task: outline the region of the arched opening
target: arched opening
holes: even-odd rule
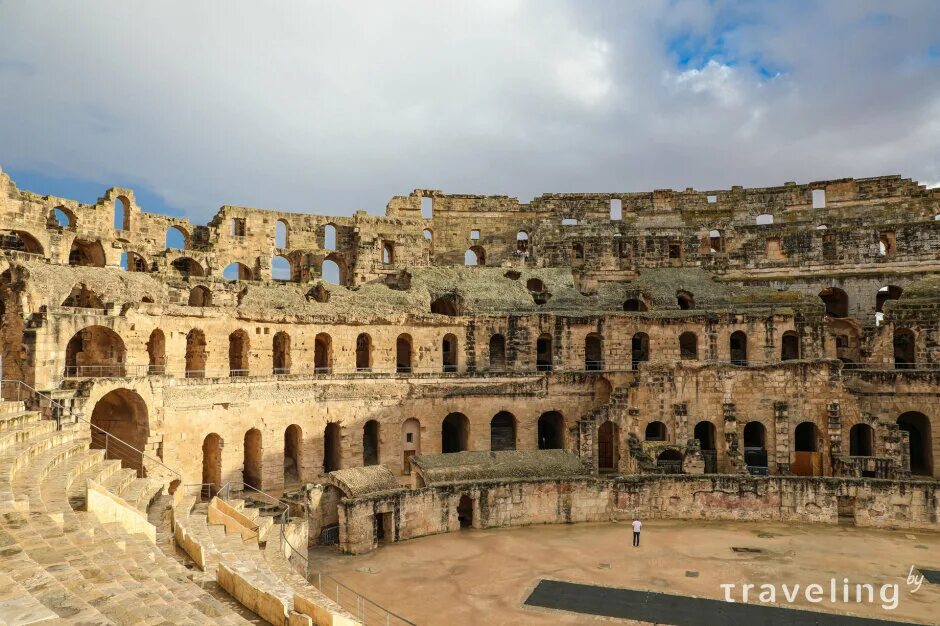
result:
[[[197,286],[190,290],[188,302],[189,306],[202,307],[206,307],[211,305],[211,293],[207,287],[203,286]]]
[[[72,288],[71,292],[62,303],[63,307],[83,308],[104,310],[105,306],[102,301],[99,295],[92,290],[87,288],[85,284],[78,284]]]
[[[284,438],[284,460],[283,464],[284,480],[285,485],[299,483],[302,475],[302,430],[300,426],[296,424],[292,424],[285,429]]]
[[[171,265],[183,278],[196,277],[202,277],[206,274],[203,268],[198,262],[191,258],[187,257],[181,257],[174,260]]]
[[[16,252],[22,252],[30,254],[44,255],[43,247],[34,236],[24,231],[11,231],[0,234],[0,249],[10,250]]]
[[[695,360],[698,358],[697,347],[697,335],[693,332],[687,331],[682,333],[679,337],[680,359],[685,360]]]
[[[682,469],[683,455],[679,450],[672,448],[666,448],[659,453],[656,459],[656,465],[660,468],[667,474],[682,474]]]
[[[565,422],[561,413],[556,411],[550,411],[542,414],[539,418],[537,426],[537,437],[538,449],[564,449],[565,445]]]
[[[115,230],[130,230],[130,202],[125,196],[118,196],[114,202],[114,208],[113,223]]]
[[[357,371],[369,371],[372,366],[372,344],[370,334],[362,333],[356,338],[356,367]]]
[[[485,265],[485,251],[482,246],[473,246],[465,252],[464,261],[465,266],[481,266]]]
[[[579,260],[584,259],[584,249],[583,244],[579,242],[572,243],[572,258],[575,260]]]
[[[667,432],[665,424],[660,421],[652,421],[645,427],[645,435],[644,437],[646,441],[667,441]]]
[[[324,457],[323,468],[324,474],[341,469],[341,426],[337,423],[331,422],[326,425],[324,432]]]
[[[812,422],[803,422],[797,425],[794,434],[794,449],[798,452],[818,452],[817,431],[817,426]]]
[[[412,355],[413,349],[411,336],[408,334],[400,334],[396,340],[396,371],[399,373],[412,373]]]
[[[750,448],[763,449],[766,445],[766,430],[762,422],[752,421],[745,425],[743,433],[743,441],[745,449]]]
[[[748,364],[748,356],[747,335],[742,331],[736,331],[729,337],[730,360],[733,365],[737,365],[744,366]]]
[[[318,333],[315,338],[315,353],[314,357],[315,365],[315,372],[320,373],[330,373],[332,368],[332,340],[330,335],[325,333]]]
[[[380,429],[379,422],[375,420],[368,420],[363,427],[362,443],[363,455],[363,465],[367,466],[379,464],[380,454],[380,441],[379,437]]]
[[[47,219],[47,223],[51,225],[56,225],[60,228],[65,229],[74,230],[76,223],[76,219],[73,212],[68,209],[60,206],[53,209],[50,213]]]
[[[872,427],[866,424],[859,423],[852,426],[850,430],[850,456],[865,456],[863,457],[873,456],[874,442],[874,431]]]
[[[823,300],[825,307],[825,313],[830,316],[836,318],[843,318],[848,316],[849,304],[848,295],[841,289],[834,287],[829,287],[819,292],[819,297]]]
[[[503,335],[499,334],[495,334],[490,337],[489,344],[489,369],[492,371],[504,371],[506,366],[505,351],[505,339]]]
[[[457,296],[451,294],[447,294],[432,301],[431,306],[431,313],[450,316],[458,316],[460,313],[460,302]]]
[[[524,255],[527,255],[529,250],[529,236],[527,232],[523,231],[519,231],[517,234],[517,253]]]
[[[442,350],[443,372],[457,372],[457,362],[458,346],[456,336],[452,334],[446,334],[442,340]]]
[[[71,247],[68,261],[70,266],[106,267],[104,250],[100,241],[83,241],[75,238]]]
[[[143,457],[139,454],[146,447],[150,432],[147,405],[137,392],[127,389],[116,389],[104,395],[95,405],[91,415],[92,437],[90,448],[95,449],[105,449],[107,459],[118,459],[122,461],[122,467],[138,470],[138,476],[143,476]]]
[[[424,229],[423,231],[423,235],[426,240],[430,242],[433,242],[433,232],[429,229]]]
[[[222,275],[224,279],[235,282],[242,281],[249,281],[253,280],[252,273],[248,266],[239,262],[233,262],[225,267]]]
[[[124,269],[131,272],[147,272],[148,268],[146,260],[139,254],[132,252],[126,252],[126,265]]]
[[[222,461],[223,439],[216,433],[211,433],[204,438],[202,446],[202,483],[209,486],[208,494],[210,498],[214,496],[221,487],[222,479]]]
[[[698,440],[702,451],[712,451],[716,450],[716,429],[714,424],[708,421],[701,421],[696,424],[694,431],[694,438]]]
[[[343,278],[339,263],[335,259],[327,258],[323,263],[321,269],[321,277],[324,282],[334,285],[339,285],[343,284]]]
[[[695,304],[693,295],[689,292],[685,291],[679,291],[676,296],[677,298],[677,303],[680,310],[691,310],[695,308]]]
[[[248,376],[250,372],[249,358],[250,344],[250,339],[248,333],[240,329],[233,332],[229,335],[229,372],[230,377]]]
[[[553,367],[553,340],[550,334],[544,333],[538,337],[536,345],[536,367],[537,371],[552,371]]]
[[[189,245],[189,235],[181,227],[173,226],[167,229],[165,240],[165,245],[166,249],[188,249]]]
[[[277,375],[290,374],[291,368],[291,339],[289,333],[280,331],[274,335],[272,343],[272,358],[273,374]]]
[[[631,342],[631,368],[635,370],[639,368],[639,363],[649,361],[649,337],[645,332],[640,332],[633,335]]]
[[[421,452],[420,431],[420,422],[415,418],[409,418],[402,424],[402,447],[403,453],[402,464],[403,472],[406,476],[411,474],[412,465],[411,464],[412,458]]]
[[[77,332],[68,343],[66,349],[64,374],[66,378],[81,377],[121,377],[125,375],[126,349],[123,341],[119,335],[111,329],[101,326],[89,326]]]
[[[897,420],[900,430],[908,432],[909,438],[909,448],[910,470],[913,475],[933,476],[933,461],[931,423],[925,414],[918,412],[908,412],[901,415]]]
[[[460,496],[457,509],[457,513],[459,524],[461,529],[467,528],[471,528],[473,524],[473,506],[471,498],[468,495],[464,494]]]
[[[382,263],[385,265],[390,265],[394,263],[395,259],[394,243],[386,241],[382,243]]]
[[[540,293],[545,291],[544,283],[541,279],[535,278],[531,278],[526,281],[526,286],[527,290],[531,293]]]
[[[243,476],[243,481],[246,486],[259,490],[262,490],[262,461],[263,457],[261,433],[259,429],[253,428],[246,432],[244,439]]]
[[[450,453],[464,451],[468,450],[469,444],[469,420],[463,413],[451,413],[446,416],[442,423],[442,428],[441,449],[443,453]]]
[[[278,249],[285,249],[289,247],[289,226],[286,221],[282,219],[278,219],[275,224],[275,247]]]
[[[291,281],[293,277],[292,274],[292,267],[291,263],[287,257],[280,255],[276,255],[272,257],[271,268],[271,275],[273,280],[284,282]]]
[[[724,251],[724,243],[722,233],[718,230],[711,230],[709,233],[709,251],[712,253],[719,253]]]
[[[185,366],[185,378],[203,378],[205,375],[205,367],[207,358],[206,341],[203,331],[196,329],[192,329],[187,335],[186,345]]]
[[[149,373],[157,375],[165,373],[166,358],[165,353],[166,340],[163,331],[159,329],[155,329],[151,333],[146,345],[148,354],[148,366]]]
[[[623,305],[623,310],[633,312],[644,312],[648,311],[648,307],[646,303],[642,300],[638,298],[630,298],[625,301]]]
[[[326,224],[323,229],[323,248],[326,250],[337,250],[337,232],[336,227],[332,224]]]
[[[492,418],[490,425],[490,434],[491,438],[490,447],[491,451],[516,450],[516,420],[512,413],[505,411],[501,411]]]
[[[880,288],[876,295],[876,313],[883,313],[885,303],[889,300],[896,300],[900,298],[904,290],[896,286],[891,285]]]
[[[619,463],[620,430],[618,426],[610,421],[606,421],[598,428],[598,467],[600,472],[612,472],[617,470]]]
[[[800,354],[799,335],[794,331],[785,331],[782,337],[781,348],[781,361],[800,359]]]
[[[901,328],[894,330],[893,339],[894,364],[896,369],[913,369],[916,364],[916,342],[914,334],[910,329]]]
[[[603,343],[602,336],[597,333],[589,333],[585,339],[585,371],[599,371],[603,369]]]
[[[601,406],[608,403],[613,390],[612,385],[609,380],[600,375],[594,385],[594,406]]]

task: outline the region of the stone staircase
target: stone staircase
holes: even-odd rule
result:
[[[21,402],[0,401],[0,596],[0,624],[26,624],[46,622],[94,624],[243,624],[250,623],[192,581],[192,572],[158,548],[147,535],[127,532],[120,522],[100,523],[96,515],[83,510],[83,491],[89,479],[99,482],[142,512],[163,488],[150,479],[138,479],[134,471],[122,469],[119,461],[105,460],[103,450],[90,450],[88,426],[71,425],[57,431],[54,421],[42,420],[37,412],[26,411]]]

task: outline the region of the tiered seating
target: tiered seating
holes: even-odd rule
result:
[[[102,624],[231,624],[249,623],[194,583],[183,565],[163,553],[145,534],[129,534],[120,523],[100,523],[94,514],[72,508],[68,498],[81,492],[82,484],[89,478],[97,479],[129,498],[142,511],[161,487],[120,468],[120,462],[105,460],[103,451],[89,450],[88,430],[75,425],[57,431],[53,422],[41,420],[37,413],[25,411],[21,403],[0,402],[0,591],[0,620],[4,623],[28,623],[58,620],[69,623]]]

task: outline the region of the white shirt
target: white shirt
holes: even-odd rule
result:
[[[632,522],[633,531],[636,532],[640,532],[640,531],[642,524],[639,520],[636,520]]]

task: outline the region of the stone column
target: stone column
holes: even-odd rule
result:
[[[773,405],[774,410],[775,440],[774,459],[776,463],[778,474],[789,474],[790,444],[789,411],[788,402],[776,401]]]
[[[736,415],[736,405],[733,403],[723,403],[724,423],[724,429],[727,455],[730,466],[730,473],[739,473],[746,472],[746,467],[744,463],[742,453],[739,446],[739,437],[737,427],[738,423]]]

